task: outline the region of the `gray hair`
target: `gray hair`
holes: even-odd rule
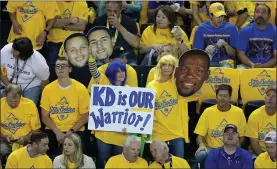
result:
[[[8,84],[5,90],[6,97],[10,92],[13,92],[14,93],[13,97],[17,95],[20,95],[21,97],[22,93],[22,89],[20,85],[11,83],[9,84]]]
[[[140,142],[141,145],[141,141],[137,136],[133,135],[130,135],[130,137],[129,135],[125,141],[124,146],[123,144],[123,148],[126,148],[130,146],[131,142],[136,141]]]

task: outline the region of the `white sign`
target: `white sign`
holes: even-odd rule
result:
[[[131,133],[152,134],[153,122],[154,115],[155,93],[154,89],[129,87],[123,86],[93,85],[91,89],[91,96],[89,118],[88,129],[93,130],[122,132],[123,129],[126,128],[127,132]]]

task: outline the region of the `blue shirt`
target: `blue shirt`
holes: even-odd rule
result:
[[[276,27],[268,22],[266,29],[260,30],[262,29],[257,29],[256,24],[257,23],[251,23],[245,27],[240,30],[238,39],[237,48],[238,50],[243,51],[244,51],[246,55],[252,62],[256,64],[259,63],[264,64],[262,63],[267,63],[274,56],[272,51],[276,50]]]
[[[243,149],[238,147],[236,150],[236,152],[231,155],[229,155],[225,152],[223,147],[221,147],[214,150],[209,153],[207,158],[205,162],[205,169],[253,169],[253,162],[252,157],[250,154],[250,153]],[[228,161],[229,159],[229,163]]]
[[[235,48],[236,46],[238,33],[236,28],[234,25],[227,22],[224,22],[220,27],[216,28],[209,22],[211,21],[207,21],[207,22],[200,24],[195,33],[193,48],[196,48],[205,50],[208,45],[212,45],[216,47],[216,51],[212,54],[213,57],[212,62],[219,62],[223,60],[231,59],[234,60],[234,57],[228,55],[225,48],[224,47],[218,48],[216,44],[217,43],[219,39],[223,39],[226,42],[232,47]]]

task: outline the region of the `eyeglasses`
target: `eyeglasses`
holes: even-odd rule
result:
[[[63,69],[67,67],[71,67],[69,65],[63,64],[58,64],[54,66],[58,69]]]

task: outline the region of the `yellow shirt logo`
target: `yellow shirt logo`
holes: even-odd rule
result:
[[[5,122],[0,124],[1,126],[2,127],[12,133],[15,134],[18,129],[20,129],[20,128],[25,126],[25,123],[20,122],[13,114],[14,113],[10,113],[10,114],[6,120],[4,121]]]
[[[60,121],[65,120],[68,116],[70,113],[74,113],[75,112],[75,108],[70,107],[70,105],[66,98],[67,97],[62,97],[62,99],[54,106],[50,106],[50,114],[57,114],[58,117]]]
[[[222,141],[222,138],[219,137],[222,137],[223,135],[223,131],[226,126],[228,123],[229,122],[225,119],[223,119],[219,125],[217,125],[216,129],[214,129],[212,130],[210,135],[212,136],[210,137],[218,138]]]
[[[173,108],[174,108],[174,106],[178,104],[178,100],[171,97],[173,96],[168,93],[168,92],[164,90],[160,96],[158,100],[155,104],[155,108],[161,112],[166,116],[168,116]]]
[[[265,70],[263,71],[255,78],[251,79],[251,80],[248,85],[251,87],[256,88],[257,88],[257,89],[262,96],[265,94],[266,88],[270,86],[275,87],[276,85],[276,81],[274,81],[269,73]]]
[[[25,22],[30,19],[33,15],[37,13],[38,9],[37,11],[36,5],[35,7],[31,1],[27,1],[23,6],[18,9],[18,11],[22,13],[22,21]]]
[[[211,74],[206,82],[207,83],[209,83],[211,87],[214,91],[215,93],[216,87],[215,89],[215,84],[230,84],[231,80],[230,78],[225,77],[225,75],[223,71],[219,68],[216,68]]]
[[[60,19],[66,19],[71,18],[71,11],[68,9],[66,9],[60,17]]]
[[[34,165],[33,165],[29,168],[31,169],[35,169]]]
[[[271,123],[268,123],[265,128],[262,129],[261,132],[258,133],[258,140],[264,140],[265,135],[269,132],[274,131],[276,131],[276,127],[273,127],[275,126]]]

